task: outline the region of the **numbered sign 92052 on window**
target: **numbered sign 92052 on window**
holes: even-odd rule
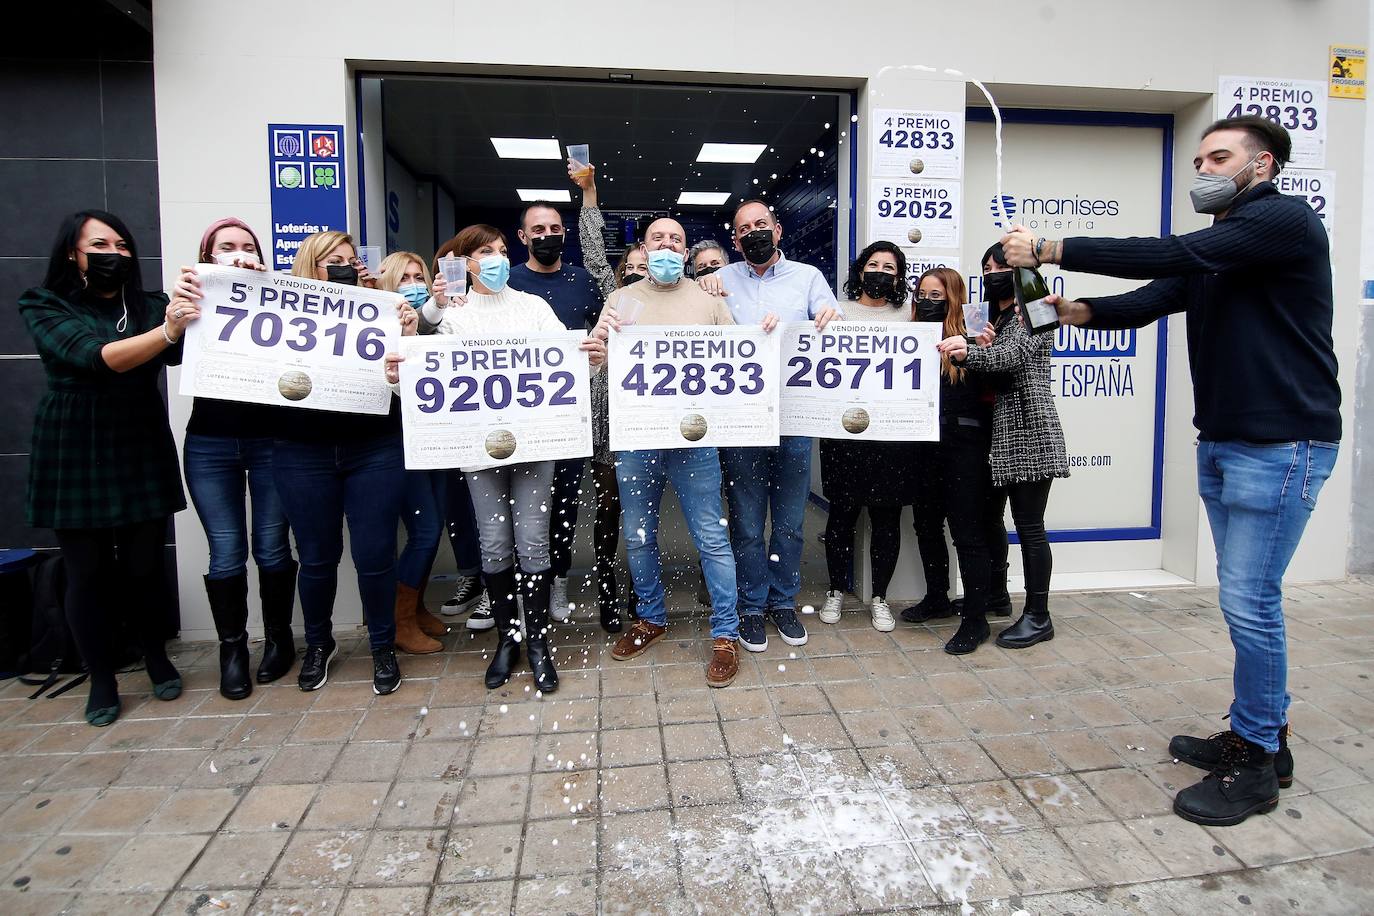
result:
[[[400,351],[404,358],[399,371],[406,467],[413,470],[451,468],[473,470],[502,465],[590,456],[592,447],[588,356],[578,348],[585,335],[579,332],[547,332],[535,334],[477,338],[439,335],[403,338]]]
[[[886,109],[873,109],[871,124],[871,177],[900,178],[916,177],[959,180],[963,177],[964,119],[963,112]]]
[[[182,395],[255,403],[366,414],[388,414],[392,395],[385,379],[383,357],[400,339],[398,308],[405,300],[399,294],[287,275],[211,265],[197,266],[203,294],[200,318],[188,326],[180,386]]]
[[[782,337],[780,409],[781,434],[838,439],[892,441],[938,441],[940,356],[936,350],[942,332],[938,323],[837,321],[818,332],[810,322],[790,323],[777,330]]]
[[[1322,81],[1255,77],[1221,76],[1219,80],[1216,109],[1218,119],[1254,114],[1286,128],[1292,140],[1291,166],[1297,168],[1320,169],[1325,167],[1327,127],[1327,85]]]
[[[778,444],[778,375],[779,333],[767,334],[758,326],[638,326],[611,333],[608,342],[610,445],[614,451],[695,447],[748,446],[773,446]]]
[[[959,249],[960,242],[961,183],[956,181],[881,179],[873,179],[869,204],[870,239],[883,239],[908,249]]]

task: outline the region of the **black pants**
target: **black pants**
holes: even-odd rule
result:
[[[916,536],[927,594],[947,595],[950,588],[948,553],[944,535],[944,526],[949,499],[944,481],[944,459],[941,452],[941,443],[918,443],[918,463],[921,483],[913,500],[913,529]]]
[[[854,542],[858,519],[864,506],[831,502],[825,532],[825,549],[831,591],[844,593],[849,588],[854,555]],[[868,511],[871,529],[870,559],[873,577],[873,592],[875,597],[884,597],[895,570],[900,548],[900,523],[901,507],[870,507]]]
[[[65,603],[65,617],[90,674],[92,698],[101,697],[96,706],[113,704],[117,661],[115,647],[119,644],[118,607],[128,608],[129,623],[143,653],[149,674],[157,684],[175,674],[165,654],[165,641],[169,634],[168,607],[163,546],[168,520],[161,518],[113,528],[97,529],[57,529],[55,533],[62,553],[67,581]]]
[[[566,578],[571,565],[581,491],[581,480],[584,468],[584,458],[561,460],[556,462],[552,491],[552,511],[550,519],[550,556],[552,575],[559,578]]]
[[[964,590],[964,617],[980,616],[985,613],[991,568],[989,542],[999,540],[1005,545],[1005,533],[988,462],[990,443],[988,428],[952,424],[942,427],[939,445],[939,491],[944,497],[944,511],[959,562],[960,575]],[[939,551],[947,573],[947,557],[940,532]],[[923,559],[927,549],[922,545]]]
[[[1044,523],[1044,515],[1052,482],[1051,478],[1036,481],[1012,483],[994,490],[992,508],[999,520],[1009,501],[1015,528],[1020,540],[1027,599],[1049,594],[1052,566],[1052,557]],[[1004,535],[989,544],[992,566],[1007,565],[1008,541]]]
[[[618,591],[615,570],[621,527],[622,510],[615,466],[594,462],[592,467],[595,496],[595,512],[593,534],[596,578],[599,598],[608,601],[615,600]]]

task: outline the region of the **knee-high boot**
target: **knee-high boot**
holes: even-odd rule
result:
[[[295,663],[296,653],[292,628],[292,621],[298,565],[293,559],[277,570],[258,569],[259,586],[265,639],[263,656],[256,674],[256,681],[261,684],[273,682],[288,673]]]
[[[206,575],[204,582],[219,640],[220,692],[226,699],[239,700],[248,697],[252,691],[246,622],[248,617],[247,594],[248,590],[246,573],[227,578],[213,579]]]
[[[549,644],[550,627],[549,622],[549,607],[551,584],[551,570],[538,573],[522,573],[526,632],[525,639],[528,659],[536,687],[545,694],[557,691],[558,677],[554,667]]]
[[[516,597],[518,586],[516,581],[514,567],[496,573],[484,575],[492,613],[498,634],[498,643],[486,673],[485,683],[489,690],[499,688],[507,682],[520,656],[519,610]]]

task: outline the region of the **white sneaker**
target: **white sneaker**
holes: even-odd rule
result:
[[[554,577],[552,582],[550,602],[550,615],[553,620],[560,623],[565,622],[570,618],[573,609],[568,600],[568,577]]]
[[[484,591],[473,609],[466,622],[466,628],[475,631],[485,631],[495,627],[494,617],[492,616],[489,595]]]
[[[874,597],[871,603],[871,612],[872,624],[875,629],[882,632],[889,632],[895,629],[895,620],[888,604],[884,598]]]
[[[843,598],[842,592],[828,591],[823,605],[818,614],[820,620],[827,624],[836,624],[840,621]]]

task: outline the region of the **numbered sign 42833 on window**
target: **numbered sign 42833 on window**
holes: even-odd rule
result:
[[[870,123],[872,177],[893,178],[908,178],[915,177],[959,180],[963,178],[964,112],[887,109],[874,109]]]
[[[511,464],[584,457],[592,454],[592,435],[588,356],[578,348],[585,335],[579,332],[548,332],[536,334],[475,338],[442,335],[403,338],[400,351],[405,358],[399,370],[406,467],[413,470],[451,468],[472,470]]]
[[[610,445],[614,451],[694,447],[775,446],[779,442],[778,385],[779,333],[766,334],[757,326],[643,326],[612,333],[608,341]]]
[[[1219,80],[1216,107],[1217,118],[1225,118],[1252,115],[1260,116],[1287,129],[1292,141],[1292,154],[1290,165],[1295,168],[1322,169],[1326,163],[1327,113],[1327,85],[1322,81],[1256,77],[1222,76]]]
[[[210,265],[197,266],[203,294],[200,318],[189,325],[179,391],[184,395],[265,404],[367,414],[387,414],[392,394],[385,380],[383,357],[401,339],[397,308],[405,300],[398,294],[292,276]]]
[[[782,337],[780,409],[781,434],[852,440],[903,441],[934,441],[938,439],[940,358],[936,348],[942,328],[936,323],[917,322],[903,323],[839,321],[818,332],[810,322],[790,323],[777,330]]]

